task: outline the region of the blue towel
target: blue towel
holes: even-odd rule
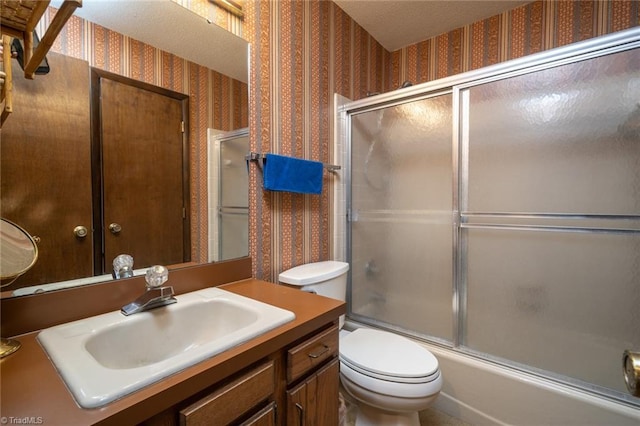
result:
[[[307,194],[321,194],[322,190],[323,172],[323,164],[320,162],[300,159],[272,154],[266,154],[264,166],[264,189],[274,191],[283,191]]]

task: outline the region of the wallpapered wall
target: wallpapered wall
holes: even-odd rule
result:
[[[367,93],[393,90],[407,79],[417,84],[638,25],[640,21],[638,1],[537,1],[391,53],[383,48],[332,1],[267,1],[249,0],[246,5],[243,35],[251,43],[250,110],[249,126],[252,150],[277,153],[327,162],[332,158],[332,140],[333,94],[338,93],[353,100],[363,98]],[[320,196],[268,192],[262,190],[260,173],[252,166],[250,172],[250,254],[253,259],[253,277],[275,282],[279,272],[302,263],[329,259],[331,231],[329,212],[333,209],[329,192],[334,176],[325,173],[325,188]]]
[[[244,37],[251,43],[250,114],[249,128],[252,150],[276,153],[326,162],[331,156],[333,93],[337,92],[352,99],[361,98],[368,91],[382,91],[385,87],[385,65],[389,60],[389,54],[373,38],[331,1],[252,1],[245,3]],[[334,177],[325,171],[325,188],[322,195],[306,196],[297,194],[262,191],[262,176],[253,165],[250,171],[250,254],[253,259],[253,276],[275,282],[280,271],[302,263],[327,259],[331,232],[329,213],[332,209],[328,187]]]
[[[181,93],[189,94],[189,122],[191,209],[191,220],[192,262],[206,262],[208,249],[207,174],[207,128],[233,130],[248,126],[248,85],[212,70],[77,17],[72,16],[56,40],[51,51],[86,60],[91,66]],[[199,11],[206,16],[216,14],[220,23],[235,22],[236,18],[229,18],[227,12],[211,9],[213,5],[201,4],[204,0],[194,1],[199,7]],[[57,9],[49,8],[40,23],[44,30],[48,27]]]
[[[425,82],[517,58],[531,54],[636,26],[640,24],[640,1],[578,1],[562,0],[560,1],[536,1],[481,21],[476,22],[430,39],[401,49],[391,54],[388,87],[389,91],[399,87],[401,83],[408,80],[414,83]]]

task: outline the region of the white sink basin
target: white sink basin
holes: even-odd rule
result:
[[[208,288],[194,292],[177,296],[177,303],[149,311],[127,316],[117,311],[49,328],[39,333],[38,338],[79,405],[84,408],[96,408],[197,363],[277,327],[293,320],[295,316],[292,312],[216,288]]]

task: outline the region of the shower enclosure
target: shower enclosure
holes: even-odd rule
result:
[[[394,330],[480,358],[577,387],[640,408],[640,399],[627,393],[622,371],[622,353],[627,349],[640,351],[640,65],[640,31],[636,29],[348,104],[342,108],[349,149],[347,161],[351,174],[347,198],[348,259],[351,263],[349,316],[357,321]]]
[[[209,129],[208,162],[209,261],[219,261],[248,256],[248,171],[245,156],[249,151],[249,139],[248,128],[226,132]]]

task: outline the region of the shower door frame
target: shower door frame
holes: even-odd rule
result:
[[[342,161],[349,173],[346,177],[346,216],[334,218],[343,222],[346,231],[347,261],[352,264],[352,163],[351,116],[405,103],[448,93],[452,94],[452,182],[453,254],[452,291],[453,338],[451,342],[431,336],[421,335],[411,330],[353,313],[352,300],[352,270],[349,271],[347,300],[347,318],[357,322],[393,331],[480,359],[579,389],[636,408],[640,407],[640,400],[611,389],[512,361],[499,358],[464,347],[466,303],[466,239],[462,235],[466,220],[465,215],[472,213],[465,210],[468,199],[469,182],[468,178],[469,140],[463,140],[468,134],[469,120],[461,120],[469,112],[468,89],[479,85],[603,56],[640,48],[640,26],[630,29],[538,53],[521,58],[383,94],[347,103],[337,109],[338,119],[344,126],[341,137],[344,141],[344,154]]]
[[[208,160],[207,162],[210,191],[208,195],[208,254],[209,262],[215,262],[233,259],[223,256],[223,251],[222,218],[225,215],[236,216],[243,216],[247,217],[247,233],[248,231],[248,218],[249,214],[248,199],[248,185],[247,188],[247,206],[233,206],[223,205],[221,198],[223,192],[221,158],[220,152],[222,148],[222,143],[241,138],[249,138],[249,129],[247,127],[228,131],[224,131],[210,128],[207,130],[208,136],[207,147],[208,145]],[[248,238],[242,242],[246,245],[246,255],[248,255]],[[214,177],[215,183],[213,186],[211,180]],[[249,148],[249,141],[247,141],[247,153]]]

